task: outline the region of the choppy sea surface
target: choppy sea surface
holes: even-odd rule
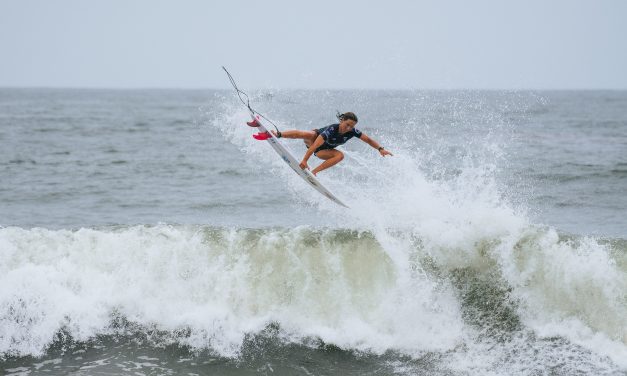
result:
[[[333,123],[336,110],[356,112],[359,128],[395,154],[384,158],[363,142],[352,140],[341,148],[346,157],[339,165],[318,175],[320,180],[351,208],[339,207],[301,181],[265,142],[253,140],[247,112],[230,91],[166,90],[0,89],[0,373],[11,375],[47,374],[306,375],[515,375],[627,374],[627,91],[260,91],[251,93],[252,105],[282,128],[312,129]],[[298,158],[306,151],[301,141],[284,140]]]

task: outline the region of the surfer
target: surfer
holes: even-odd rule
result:
[[[357,137],[379,151],[380,156],[393,155],[376,141],[357,129],[355,127],[358,121],[357,117],[352,111],[337,115],[339,122],[322,128],[306,131],[301,130],[271,131],[278,138],[303,139],[308,149],[300,163],[301,169],[308,169],[308,161],[312,154],[325,161],[311,171],[315,175],[319,172],[331,167],[343,160],[344,154],[340,151],[334,148],[345,143],[353,137]]]

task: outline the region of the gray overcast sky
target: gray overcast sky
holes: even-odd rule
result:
[[[226,65],[245,88],[434,88],[559,89],[596,88],[627,89],[627,0],[544,0],[344,1],[340,0],[292,1],[248,1],[60,0],[0,0],[0,86],[75,87],[110,87],[227,88],[229,84],[219,66]]]

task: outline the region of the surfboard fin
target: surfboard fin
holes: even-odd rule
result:
[[[261,133],[253,134],[253,138],[257,139],[255,140],[260,140],[260,141],[269,139],[271,136],[269,132],[265,132]]]
[[[258,119],[253,119],[252,121],[248,122],[247,123],[248,126],[253,127],[259,127],[260,125],[260,123],[256,120]]]

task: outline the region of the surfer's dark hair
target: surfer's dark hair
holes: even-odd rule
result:
[[[336,117],[341,121],[348,120],[352,120],[356,122],[357,124],[358,120],[358,119],[356,115],[352,112],[340,113],[338,111]]]

